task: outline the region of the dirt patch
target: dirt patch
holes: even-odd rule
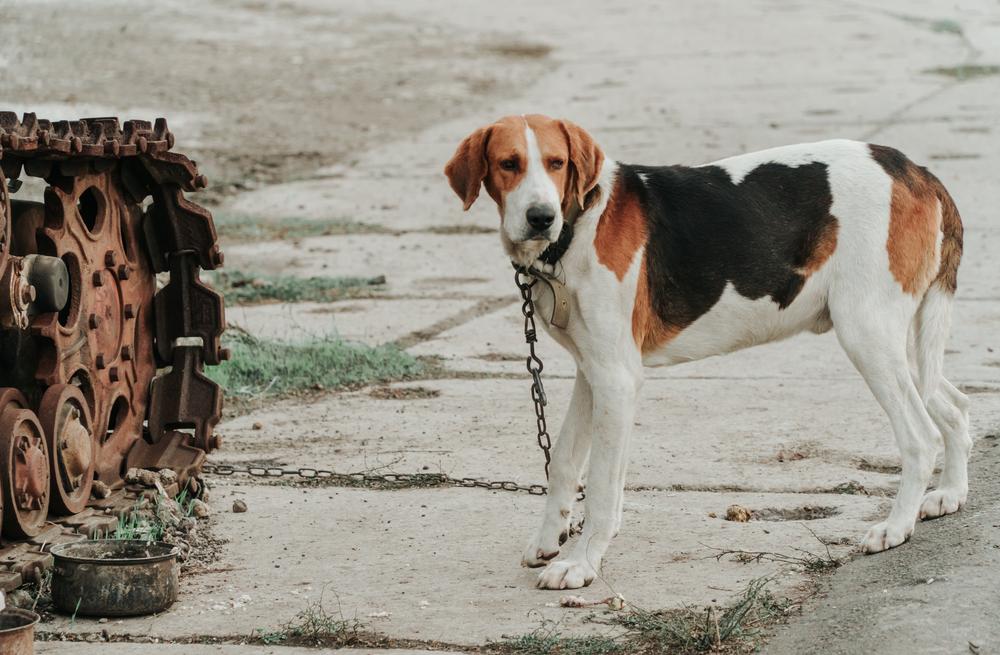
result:
[[[510,58],[516,58],[539,59],[547,57],[552,51],[552,47],[546,44],[521,42],[508,42],[487,46],[486,51]]]
[[[6,109],[37,110],[44,119],[75,119],[83,115],[113,115],[151,120],[165,115],[177,137],[177,150],[197,159],[211,186],[198,196],[201,203],[273,183],[302,178],[338,161],[352,167],[357,154],[374,145],[391,141],[446,119],[491,107],[497,95],[511,96],[551,69],[550,47],[499,33],[485,25],[481,33],[429,19],[425,23],[409,12],[376,11],[327,3],[311,3],[308,9],[284,3],[235,2],[201,3],[196,10],[173,3],[156,3],[136,13],[128,0],[108,0],[99,11],[26,12],[19,21],[0,24],[0,35],[9,68],[19,71],[5,86]],[[41,94],[36,80],[51,78],[54,70],[65,83]],[[171,25],[151,40],[144,25]],[[296,211],[294,198],[289,200],[289,212]]]
[[[887,474],[899,474],[901,471],[901,467],[898,463],[892,462],[862,458],[855,461],[854,465],[858,470]]]
[[[491,362],[502,362],[521,361],[525,360],[525,355],[506,353],[486,353],[488,354],[478,355],[474,358],[484,361]]]
[[[924,70],[923,73],[946,76],[961,81],[983,77],[1000,75],[1000,66],[992,65],[962,64],[962,65],[947,67],[938,67]]]
[[[805,506],[796,508],[766,508],[752,511],[752,520],[771,521],[804,521],[828,518],[836,515],[840,513],[840,509],[830,506]]]
[[[958,387],[963,393],[970,394],[995,393],[1000,392],[1000,388],[982,385],[975,385],[963,384]]]
[[[392,387],[386,386],[373,388],[368,394],[372,397],[383,400],[409,400],[434,398],[440,396],[440,390],[420,386],[412,387]]]

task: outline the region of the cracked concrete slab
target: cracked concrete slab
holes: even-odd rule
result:
[[[363,620],[374,629],[392,636],[470,645],[532,631],[545,619],[560,620],[567,630],[595,633],[608,628],[585,620],[591,611],[568,611],[556,606],[562,593],[532,590],[537,572],[519,566],[522,548],[539,518],[543,498],[526,494],[472,489],[377,491],[337,488],[311,489],[255,485],[241,479],[217,482],[211,502],[217,532],[230,538],[222,558],[209,571],[188,577],[171,612],[104,624],[110,633],[144,634],[153,637],[196,635],[243,635],[277,626],[322,597],[330,610]],[[753,578],[776,574],[775,592],[792,593],[802,580],[772,562],[716,561],[712,547],[790,552],[792,546],[823,554],[825,548],[799,521],[726,522],[717,494],[701,492],[634,492],[626,499],[623,531],[611,548],[600,579],[581,594],[600,599],[619,591],[638,607],[655,608],[728,601]],[[878,499],[858,497],[833,516],[806,522],[820,539],[837,542],[842,534],[858,534],[882,502]],[[837,500],[828,495],[743,493],[730,495],[726,500],[752,508],[825,507]],[[93,631],[93,621],[58,619],[47,627],[68,632]],[[235,515],[226,510],[237,497],[248,504],[248,512]],[[834,555],[844,555],[850,546],[831,545]]]
[[[895,477],[882,472],[878,463],[896,464],[898,456],[886,418],[861,379],[778,379],[659,379],[646,381],[636,420],[628,479],[632,487],[798,491],[834,488],[854,481],[878,494],[895,487]],[[526,380],[426,380],[392,387],[418,390],[405,400],[373,400],[370,390],[324,396],[304,407],[285,402],[225,422],[221,428],[229,446],[215,461],[334,468],[339,471],[430,472],[532,483],[541,481],[541,455],[537,451]],[[978,436],[1000,419],[1000,394],[974,394],[973,429]],[[550,378],[547,387],[553,437],[569,401],[572,381]]]
[[[226,316],[228,322],[258,337],[286,341],[336,338],[373,345],[378,345],[397,340],[413,333],[427,330],[450,316],[466,312],[477,305],[476,301],[455,299],[446,305],[435,299],[360,298],[328,303],[285,303],[226,307]]]

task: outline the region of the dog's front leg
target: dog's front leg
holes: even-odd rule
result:
[[[522,565],[530,567],[542,566],[557,555],[568,536],[570,518],[580,479],[581,471],[591,447],[591,419],[593,407],[593,399],[590,386],[582,372],[578,370],[571,400],[557,440],[553,448],[547,497],[542,524],[527,545],[522,558]]]
[[[591,583],[599,570],[602,559],[618,527],[618,515],[624,484],[625,463],[634,418],[635,406],[641,381],[641,367],[631,368],[623,363],[602,362],[604,366],[594,365],[585,370],[593,395],[592,445],[587,483],[585,522],[583,533],[565,560],[551,562],[539,576],[538,587],[549,589],[567,589],[583,587]]]

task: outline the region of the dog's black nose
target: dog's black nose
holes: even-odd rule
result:
[[[555,213],[552,208],[544,205],[533,205],[527,209],[526,216],[529,225],[537,231],[542,231],[551,226],[555,218]]]

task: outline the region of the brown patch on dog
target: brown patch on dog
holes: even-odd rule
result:
[[[959,214],[950,195],[937,178],[924,168],[916,165],[896,150],[882,146],[870,145],[872,156],[893,179],[890,224],[887,245],[891,272],[904,291],[917,296],[923,294],[932,282],[937,282],[944,290],[954,293],[957,286],[957,272],[962,252],[963,228]],[[942,234],[941,250],[937,253],[937,236],[939,229]]]
[[[647,237],[646,218],[638,198],[626,192],[621,183],[614,185],[607,205],[599,220],[596,230],[594,245],[599,262],[613,272],[619,280],[623,279],[632,263],[636,252],[645,244]]]
[[[652,307],[646,263],[644,255],[639,274],[632,316],[632,325],[633,339],[643,354],[656,350],[672,339],[679,333],[681,329],[665,324]]]
[[[636,254],[645,244],[648,236],[645,215],[638,198],[625,190],[623,184],[617,182],[611,192],[608,203],[598,222],[594,242],[598,261],[614,273],[619,281],[623,280],[633,261]],[[635,343],[643,353],[655,350],[674,337],[680,330],[663,322],[653,308],[645,256],[643,255],[638,276],[632,319],[632,330]]]
[[[826,261],[830,258],[836,249],[839,227],[838,221],[831,215],[821,226],[812,245],[811,251],[799,269],[799,273],[804,277],[808,277],[821,268]]]
[[[918,184],[916,188],[898,180],[893,183],[891,203],[891,213],[887,246],[892,274],[905,292],[916,296],[925,292],[936,272],[936,236],[940,227],[941,217],[940,204],[936,196],[926,185]]]

